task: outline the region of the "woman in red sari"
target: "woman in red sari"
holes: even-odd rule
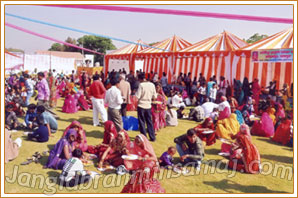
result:
[[[122,155],[126,155],[127,153],[127,147],[129,146],[130,142],[130,140],[126,131],[125,130],[121,130],[118,134],[116,138],[112,140],[111,144],[110,145],[105,151],[101,157],[101,158],[98,165],[99,168],[102,168],[104,164],[109,164],[115,167],[117,167],[121,165],[124,165],[124,161],[121,157]]]
[[[283,118],[281,123],[280,124],[277,128],[275,133],[272,139],[275,142],[281,143],[283,145],[287,145],[289,142],[291,138],[291,127],[292,121],[290,119],[284,118]]]
[[[84,91],[82,90],[79,91],[78,106],[78,110],[85,111],[89,110],[89,105],[86,99],[85,98]]]
[[[155,101],[157,103],[152,105],[152,110],[151,108],[152,114],[152,118],[154,127],[154,131],[156,132],[158,131],[166,126],[165,115],[166,104],[167,104],[166,100],[165,95],[162,89],[161,84],[157,83],[159,84],[156,84],[157,97]]]
[[[65,130],[62,137],[66,136],[67,132],[71,129],[75,129],[77,133],[77,137],[75,141],[71,144],[76,148],[80,148],[83,152],[87,151],[88,147],[86,136],[86,133],[79,121],[73,121]]]
[[[154,175],[159,169],[158,165],[158,161],[152,146],[149,141],[144,135],[140,134],[140,135],[136,136],[135,140],[128,148],[128,152],[131,154],[135,154],[139,156],[137,160],[124,160],[125,167],[129,170],[133,170],[134,172],[127,184],[124,187],[120,193],[165,193],[165,190],[161,186],[158,180],[154,179]]]
[[[204,122],[193,129],[195,130],[197,135],[201,140],[205,142],[207,146],[213,145],[216,141],[216,137],[215,128],[212,118],[208,117],[210,118],[206,118]],[[214,133],[206,134],[202,133],[205,131],[209,131],[212,130],[214,131]]]
[[[251,136],[249,131],[249,127],[245,124],[242,124],[240,128],[240,132],[239,132],[234,136],[232,136],[232,139],[236,139],[235,147],[233,148],[232,149],[228,166],[233,169],[237,168],[235,169],[238,171],[244,171],[247,173],[255,174],[260,172],[260,155],[258,150],[256,146],[252,143]]]
[[[102,144],[100,144],[96,146],[88,146],[88,152],[92,154],[95,154],[99,156],[100,159],[101,157],[105,151],[110,145],[115,138],[116,138],[118,134],[114,124],[113,122],[108,120],[104,124],[104,135]]]

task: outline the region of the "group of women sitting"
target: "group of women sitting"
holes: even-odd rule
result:
[[[126,170],[134,173],[129,181],[122,191],[124,193],[164,193],[165,191],[157,180],[153,178],[154,173],[158,171],[158,161],[153,148],[148,139],[142,134],[136,136],[134,142],[131,142],[126,131],[122,130],[117,133],[114,123],[110,121],[105,122],[104,127],[104,136],[103,141],[101,144],[94,146],[88,146],[87,144],[85,132],[79,122],[75,121],[64,131],[63,135],[51,151],[45,168],[62,169],[67,160],[72,157],[72,151],[77,148],[79,148],[83,151],[97,155],[99,160],[98,167],[102,168],[107,165],[111,165],[115,167],[124,166]],[[125,160],[120,156],[131,154],[138,155],[138,159],[133,161],[129,160]]]

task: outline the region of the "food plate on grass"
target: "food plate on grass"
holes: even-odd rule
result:
[[[136,160],[140,157],[137,155],[131,154],[129,155],[124,155],[120,156],[123,158],[121,159],[130,160]]]
[[[219,138],[219,140],[223,143],[228,144],[232,144],[234,143],[230,140],[222,138]]]
[[[214,130],[206,130],[208,131],[203,131],[202,134],[211,134],[215,132]]]
[[[93,164],[93,162],[88,160],[89,161],[83,161],[83,165],[86,166],[94,165]]]
[[[100,168],[98,168],[96,169],[102,172],[107,170],[111,170],[115,169],[115,167],[110,165],[106,166]]]
[[[92,160],[97,158],[97,155],[93,154],[89,154],[88,158],[90,159],[88,160]]]
[[[230,153],[225,152],[221,152],[217,154],[224,157],[226,157],[230,156]]]

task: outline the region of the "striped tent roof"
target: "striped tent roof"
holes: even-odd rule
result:
[[[140,53],[154,53],[171,52],[175,52],[185,48],[192,45],[192,44],[178,36],[174,35],[173,37],[166,39],[152,46],[156,48],[147,48],[139,52]],[[161,49],[165,49],[166,50],[161,50]],[[158,48],[160,49],[155,49]]]
[[[142,45],[149,45],[140,40],[139,40],[137,41],[138,45],[134,44],[130,44],[125,46],[110,53],[107,55],[114,55],[129,54],[138,52],[142,50],[146,49],[146,47]]]
[[[246,47],[241,48],[241,50],[248,50],[267,49],[286,49],[293,48],[293,27],[290,28],[285,30],[268,37],[254,43]]]
[[[226,31],[223,32],[219,34],[198,42],[193,45],[182,50],[179,52],[191,52],[210,51],[232,51],[248,45],[247,43],[238,37],[233,34]]]

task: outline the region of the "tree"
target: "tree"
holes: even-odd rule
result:
[[[64,49],[64,51],[71,52],[76,52],[81,51],[77,48],[72,47],[65,45],[63,45]],[[72,45],[77,45],[77,42],[75,38],[68,37],[65,41],[67,43],[74,44]]]
[[[64,46],[59,43],[56,43],[52,44],[51,48],[49,48],[49,51],[64,51]]]
[[[250,44],[260,40],[264,38],[268,37],[268,35],[261,35],[258,33],[256,33],[252,36],[248,38],[250,39],[244,40],[248,43],[250,43]]]
[[[102,53],[106,53],[107,50],[115,50],[116,48],[113,44],[111,40],[112,39],[109,39],[97,36],[89,35],[85,35],[77,40],[78,45],[88,49]],[[104,56],[96,54],[95,55],[94,62],[100,62],[101,65],[103,65],[104,60]],[[89,52],[85,52],[88,53],[89,55]]]

